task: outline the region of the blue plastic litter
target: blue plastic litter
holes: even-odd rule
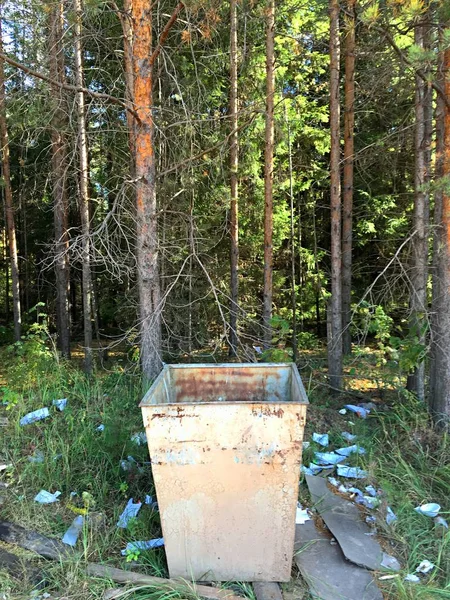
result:
[[[42,504],[50,504],[59,501],[58,498],[61,494],[60,490],[55,492],[56,493],[51,493],[45,490],[42,490],[35,496],[34,501],[39,503]]]
[[[434,503],[429,503],[416,507],[414,510],[420,514],[433,518],[437,517],[441,508],[440,504]]]
[[[341,461],[345,460],[345,456],[342,456],[333,452],[315,452],[315,457],[320,465],[334,465]]]
[[[346,431],[345,431],[341,434],[343,438],[344,439],[349,442],[352,442],[356,440],[357,436]]]
[[[132,498],[130,498],[124,510],[120,516],[116,526],[119,528],[127,528],[128,524],[131,519],[136,517],[142,505],[141,502],[134,503]]]
[[[145,445],[147,442],[146,433],[144,432],[140,432],[132,435],[130,439],[133,442],[137,445]]]
[[[100,431],[104,431],[105,427],[105,425],[103,424],[101,424],[97,426],[96,429],[96,430],[102,432]]]
[[[66,407],[68,401],[67,398],[62,398],[64,399],[57,399],[52,401],[53,406],[57,406],[56,407],[59,411],[63,411]]]
[[[313,441],[324,447],[327,447],[329,443],[329,435],[327,434],[323,434],[313,433],[312,438]]]
[[[377,495],[377,490],[371,485],[367,486],[366,485],[365,489],[372,497],[376,497]]]
[[[342,477],[356,479],[362,479],[367,477],[367,472],[359,467],[352,467],[344,465],[337,465],[337,476]]]
[[[50,416],[49,410],[47,407],[43,407],[32,412],[25,414],[20,420],[20,425],[22,426],[30,424],[44,419]]]
[[[128,552],[139,551],[143,551],[160,547],[164,545],[164,538],[157,538],[147,541],[137,541],[128,543],[125,549],[121,551],[122,556],[126,556]]]
[[[371,410],[362,407],[349,404],[344,406],[346,407],[345,408],[356,414],[360,417],[364,419],[369,415],[370,411]]]
[[[362,455],[366,453],[365,449],[356,445],[352,445],[352,446],[340,448],[335,450],[336,453],[345,457],[347,457],[354,453],[358,453],[358,454]]]
[[[79,535],[82,530],[84,523],[84,516],[78,515],[74,520],[71,525],[65,533],[62,539],[62,542],[70,546],[74,547],[76,544]]]
[[[396,521],[397,519],[397,517],[389,506],[387,507],[386,522],[389,525]]]

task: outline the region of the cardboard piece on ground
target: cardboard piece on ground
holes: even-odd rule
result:
[[[283,600],[280,587],[278,583],[274,582],[254,582],[253,585],[254,593],[255,591],[256,600]]]
[[[334,493],[328,488],[326,479],[319,477],[306,475],[307,484],[316,508],[340,546],[345,557],[355,564],[374,570],[382,569],[383,552],[378,542],[370,534],[371,530],[363,520],[360,511],[352,502],[346,500]]]
[[[296,526],[295,549],[294,559],[313,596],[325,600],[382,600],[383,597],[370,572],[347,561],[338,545],[331,545],[328,537],[317,529],[312,520]]]

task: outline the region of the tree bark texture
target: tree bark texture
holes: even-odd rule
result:
[[[433,321],[433,363],[432,373],[433,379],[431,387],[432,393],[430,400],[431,408],[437,422],[448,428],[450,421],[450,194],[447,185],[442,194],[442,205],[440,225],[436,230],[437,239],[436,272],[435,277],[439,280],[438,291],[434,298],[436,310]],[[444,178],[450,177],[450,112],[449,105],[445,104],[443,108],[443,140],[439,142],[439,148],[443,149],[442,162],[442,174]],[[443,64],[443,77],[446,98],[450,101],[450,47],[444,51]]]
[[[351,319],[351,292],[352,270],[352,221],[354,185],[353,181],[354,161],[354,129],[355,115],[354,111],[355,93],[355,10],[356,0],[348,0],[347,7],[348,19],[348,27],[345,33],[345,83],[344,138],[343,194],[342,219],[342,333],[343,355],[351,355],[351,333],[350,329]]]
[[[70,290],[69,261],[68,247],[69,243],[68,228],[68,207],[67,184],[68,160],[67,162],[66,114],[64,110],[62,88],[56,85],[52,87],[53,114],[51,128],[52,171],[54,216],[55,244],[56,307],[56,315],[58,346],[64,358],[70,359],[70,322],[69,299]],[[49,68],[51,79],[63,83],[65,79],[64,53],[62,48],[63,26],[63,3],[59,1],[50,5],[49,24]]]
[[[239,151],[238,126],[238,74],[237,21],[237,0],[230,0],[230,126],[231,130],[230,143],[230,239],[231,243],[230,252],[230,331],[229,335],[230,355],[236,356],[237,352],[238,337],[237,332],[239,289],[238,273],[239,261],[239,234],[238,211],[238,155]]]
[[[431,90],[421,77],[416,74],[415,83],[415,186],[414,211],[414,228],[415,232],[412,245],[413,253],[413,261],[410,282],[410,334],[419,344],[426,345],[428,257],[429,221],[429,193],[425,187],[429,181],[431,134]],[[425,364],[422,360],[408,377],[407,388],[423,401],[425,397]],[[415,44],[423,48],[426,46],[425,39],[425,31],[426,25],[421,21],[415,28]]]
[[[83,89],[83,53],[81,36],[82,32],[82,0],[74,0],[75,22],[75,73],[76,85],[80,89],[77,93],[78,150],[79,154],[79,198],[82,234],[82,271],[83,305],[84,341],[84,369],[87,374],[92,373],[92,285],[91,262],[90,222],[89,211],[89,189],[88,144],[86,128],[85,101]]]
[[[272,329],[271,325],[273,284],[273,190],[274,146],[274,104],[275,82],[275,59],[274,48],[275,26],[275,0],[268,0],[266,7],[266,111],[265,134],[264,175],[264,197],[265,201],[264,220],[264,277],[263,300],[263,334],[264,344],[266,348],[270,347],[272,339]]]
[[[0,139],[2,154],[2,170],[4,194],[6,225],[8,234],[9,251],[11,267],[11,276],[13,305],[14,327],[14,337],[15,341],[19,341],[21,337],[21,314],[19,268],[14,209],[10,169],[9,142],[6,115],[5,81],[4,64],[4,60],[0,56]],[[0,52],[3,52],[3,38],[1,24],[2,17],[0,13]]]
[[[139,119],[135,123],[136,217],[137,273],[139,296],[141,348],[141,363],[144,380],[147,384],[156,377],[162,367],[161,344],[161,324],[160,287],[158,265],[157,207],[156,203],[154,137],[154,127],[152,111],[152,13],[150,0],[132,0],[133,40],[134,106]]]
[[[342,274],[341,249],[341,196],[340,173],[340,110],[339,87],[340,63],[339,16],[339,0],[330,0],[329,8],[330,16],[330,125],[331,139],[330,162],[330,182],[331,186],[330,195],[331,229],[331,301],[328,307],[331,311],[330,326],[330,333],[328,341],[328,361],[329,381],[332,389],[341,389],[342,385],[342,301],[341,278]]]

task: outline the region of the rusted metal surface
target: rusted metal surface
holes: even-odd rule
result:
[[[288,581],[290,576],[295,534],[295,516],[307,398],[295,365],[249,364],[233,365],[167,365],[141,403],[159,506],[170,576],[197,580]]]

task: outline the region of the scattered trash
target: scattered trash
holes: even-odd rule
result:
[[[12,467],[14,465],[10,464],[0,464],[0,472],[4,470],[6,470]]]
[[[390,525],[397,520],[397,517],[389,506],[387,507],[386,518],[386,522],[389,526]]]
[[[61,494],[60,490],[55,492],[56,493],[51,493],[45,490],[42,490],[35,496],[34,501],[39,503],[42,504],[50,504],[59,501],[58,498]]]
[[[362,479],[367,477],[367,472],[359,467],[351,467],[344,465],[337,465],[337,475],[341,477],[357,479]]]
[[[101,432],[104,431],[105,427],[105,425],[103,424],[101,424],[96,427],[96,430]]]
[[[64,399],[57,399],[52,401],[52,405],[56,407],[59,411],[63,411],[66,407],[68,401],[67,398],[62,398]]]
[[[341,461],[345,460],[345,457],[340,455],[333,452],[315,452],[314,454],[316,459],[320,465],[334,465]]]
[[[144,503],[147,505],[153,504],[153,500],[151,495],[146,495],[145,498]]]
[[[50,416],[49,410],[47,407],[43,407],[27,414],[23,416],[20,420],[20,425],[22,426],[26,425],[31,424],[40,420],[42,420]]]
[[[84,516],[79,515],[73,520],[72,524],[65,533],[62,539],[62,542],[70,546],[74,547],[76,544],[79,535],[82,530],[84,523]]]
[[[376,523],[376,517],[374,516],[367,516],[365,519],[366,523],[371,524],[369,525]]]
[[[379,498],[370,496],[364,495],[361,503],[367,508],[368,508],[372,510],[378,507],[380,503],[380,502]]]
[[[121,551],[121,555],[125,556],[130,552],[143,551],[160,547],[164,545],[164,538],[157,538],[147,541],[137,541],[128,543],[125,549]]]
[[[441,507],[439,504],[435,503],[429,503],[416,507],[414,510],[420,514],[430,517],[434,518],[437,517]]]
[[[366,485],[365,489],[371,496],[376,497],[377,495],[377,490],[371,485],[367,486]]]
[[[126,528],[130,520],[131,519],[136,517],[142,505],[142,503],[138,501],[137,503],[133,503],[133,498],[130,498],[124,510],[120,516],[116,526],[120,528]]]
[[[380,581],[385,580],[389,580],[397,578],[399,576],[396,574],[394,575],[384,575],[378,578]]]
[[[32,463],[43,463],[44,461],[44,455],[42,451],[38,450],[36,450],[33,455],[28,456],[28,461]]]
[[[352,486],[352,487],[347,488],[347,491],[350,493],[356,494],[357,496],[362,498],[363,496],[363,492],[358,488]]]
[[[347,457],[354,453],[358,453],[358,454],[362,455],[366,453],[365,449],[356,445],[352,445],[352,446],[336,449],[335,452],[340,455]]]
[[[416,569],[415,572],[426,574],[432,570],[435,566],[434,564],[427,560],[423,560]]]
[[[146,445],[147,443],[146,433],[144,432],[140,432],[132,435],[130,439],[134,443],[139,446],[142,445]]]
[[[312,438],[313,441],[324,447],[328,446],[329,442],[329,435],[327,434],[323,434],[313,433]]]
[[[310,442],[303,442],[303,450],[307,450],[310,446]]]
[[[447,521],[442,517],[441,516],[437,516],[434,520],[435,520],[436,525],[440,525],[447,529],[449,528]]]
[[[328,477],[328,481],[335,487],[339,487],[340,483],[336,478],[332,477]]]
[[[306,521],[310,520],[310,518],[307,509],[303,509],[301,505],[299,503],[296,510],[296,516],[295,523],[303,525]]]
[[[417,575],[413,574],[409,574],[404,578],[404,582],[405,581],[413,583],[419,583],[420,581],[420,579]]]
[[[309,475],[314,475],[321,472],[324,468],[323,466],[319,466],[313,463],[310,463],[308,468],[302,465],[301,470],[302,473]]]
[[[356,414],[361,418],[365,419],[368,415],[370,412],[370,410],[365,408],[361,406],[357,406],[349,404],[344,406],[346,407],[345,408]]]
[[[383,552],[383,558],[381,564],[382,567],[386,568],[391,570],[398,571],[402,568],[398,560],[393,556],[387,554],[387,553]]]
[[[345,415],[347,414],[347,411],[344,407],[342,410],[341,408],[338,412],[340,413],[338,414]]]
[[[261,347],[259,346],[253,346],[253,348],[257,354],[262,354],[263,352]]]
[[[344,439],[349,442],[353,442],[357,437],[357,436],[346,431],[345,431],[341,433],[341,434],[343,438]]]

